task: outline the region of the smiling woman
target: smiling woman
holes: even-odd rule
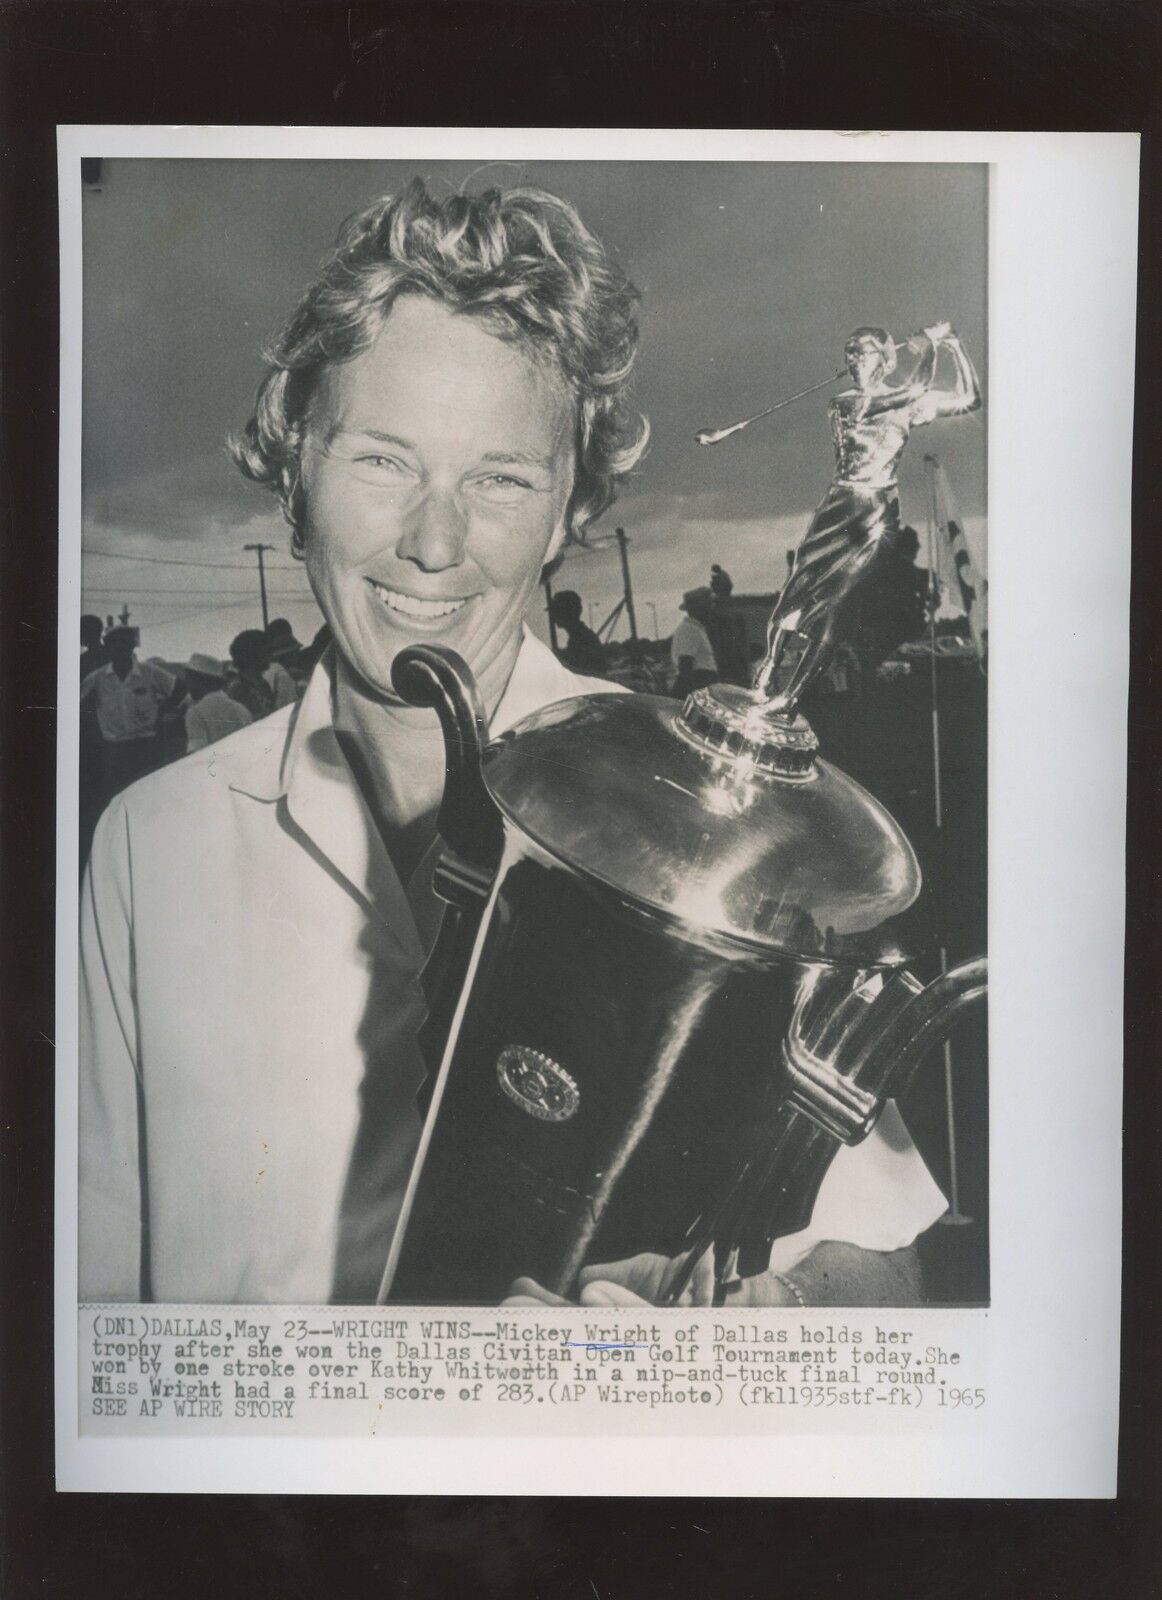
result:
[[[626,387],[637,347],[636,291],[566,202],[534,190],[454,196],[437,204],[417,179],[401,195],[376,202],[345,224],[337,246],[273,347],[253,417],[231,446],[242,471],[276,491],[343,660],[373,695],[392,700],[390,669],[395,652],[418,634],[438,633],[473,666],[488,708],[494,708],[513,668],[524,609],[546,559],[612,502],[615,481],[641,457],[649,427],[627,404]]]
[[[232,447],[244,474],[276,492],[333,637],[296,708],[287,707],[132,787],[107,810],[96,831],[82,907],[81,1092],[81,1281],[85,1299],[304,1304],[369,1302],[377,1292],[421,1133],[416,1091],[426,1072],[418,1041],[426,1016],[419,978],[442,911],[433,889],[446,754],[435,714],[394,694],[391,665],[405,645],[438,640],[470,666],[495,735],[545,706],[610,688],[570,672],[524,628],[524,614],[546,559],[611,503],[617,482],[640,458],[649,431],[626,395],[637,344],[636,292],[569,204],[535,190],[433,199],[416,183],[353,218],[273,348],[253,416]],[[895,1259],[944,1204],[914,1149],[876,1133],[835,1160],[819,1224],[860,1258],[860,1296],[902,1294],[911,1280]],[[617,1279],[620,1293],[650,1292],[631,1262]]]
[[[636,292],[568,204],[532,190],[435,201],[418,182],[353,219],[274,347],[252,420],[232,444],[243,473],[277,492],[333,638],[301,701],[131,788],[103,817],[94,842],[82,913],[82,1286],[97,1298],[308,1302],[373,1299],[419,1134],[419,974],[439,910],[430,886],[445,759],[435,715],[398,702],[389,677],[396,652],[419,639],[447,641],[473,668],[495,732],[543,704],[607,686],[572,675],[523,630],[523,615],[546,558],[612,501],[616,480],[639,459],[649,430],[625,398],[637,341]]]
[[[489,710],[496,705],[512,670],[519,644],[521,619],[544,564],[562,544],[574,479],[573,404],[561,376],[473,321],[427,298],[411,295],[396,302],[370,349],[324,375],[308,411],[300,457],[301,513],[308,576],[345,662],[371,694],[394,701],[390,673],[396,652],[417,638],[437,635],[470,662]]]

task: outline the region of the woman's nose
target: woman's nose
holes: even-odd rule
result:
[[[397,553],[401,559],[412,562],[422,570],[434,572],[457,566],[464,561],[467,537],[467,528],[463,513],[454,494],[428,490],[410,512],[397,546]]]

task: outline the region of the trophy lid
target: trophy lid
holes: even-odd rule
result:
[[[628,906],[674,924],[681,937],[742,945],[754,952],[866,965],[894,964],[915,955],[917,942],[898,921],[917,901],[921,880],[918,862],[904,834],[886,810],[853,780],[816,755],[816,739],[802,717],[776,715],[757,693],[722,685],[690,695],[684,708],[667,698],[637,694],[604,694],[575,698],[543,708],[488,744],[481,759],[484,784],[506,818],[554,859],[620,895]]]

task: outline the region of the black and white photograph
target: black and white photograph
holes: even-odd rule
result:
[[[549,1600],[1138,1596],[1158,1569],[1158,896],[1158,510],[1159,18],[1135,0],[643,0],[16,2],[0,10],[0,472],[3,1037],[5,1595],[486,1597]]]
[[[110,157],[82,163],[84,390],[80,644],[80,1297],[87,1302],[495,1305],[499,1302],[758,1306],[986,1304],[989,1297],[986,988],[988,172],[984,163],[288,162]]]
[[[1116,1450],[1119,1108],[1117,832],[1099,776],[1121,782],[1120,725],[1092,708],[1124,701],[1132,341],[1136,141],[1111,136],[78,128],[59,131],[62,301],[57,1167],[57,1464],[64,1486],[337,1493],[537,1493],[983,1496],[1108,1492]],[[1090,935],[1085,990],[1063,991],[1080,915]],[[1057,1317],[1065,1258],[1086,1306]],[[1099,1376],[1083,1407],[1060,1405],[1083,1369]],[[1087,371],[1086,417],[1059,363]],[[612,1483],[601,1452],[615,1440],[626,1470]],[[1079,195],[1096,225],[1074,244]]]

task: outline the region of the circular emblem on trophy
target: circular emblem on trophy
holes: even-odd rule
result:
[[[541,1121],[563,1122],[573,1116],[578,1107],[580,1096],[578,1087],[568,1072],[544,1053],[523,1045],[510,1045],[503,1049],[497,1061],[497,1077],[506,1096],[522,1110]]]

